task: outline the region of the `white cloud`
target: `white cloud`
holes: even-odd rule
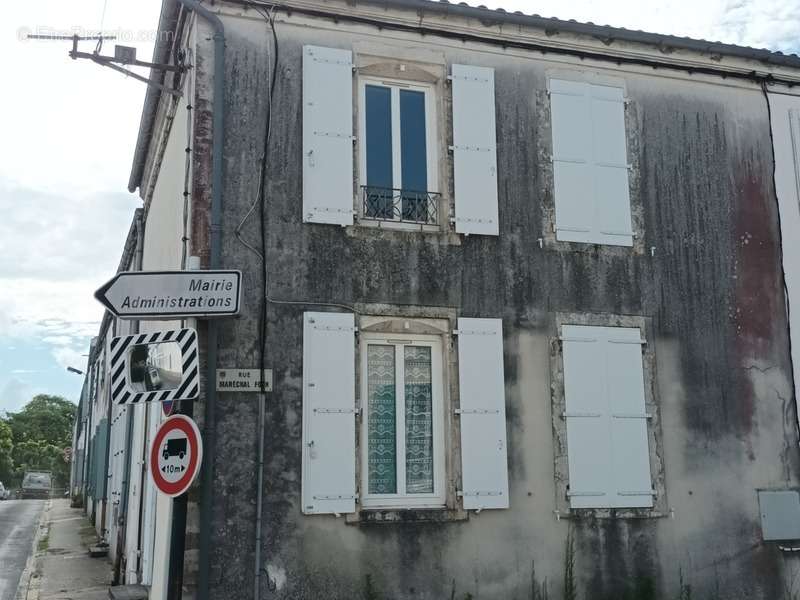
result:
[[[16,378],[10,378],[0,391],[0,405],[6,410],[13,412],[17,410],[30,400],[33,395],[33,388],[28,384]]]
[[[84,371],[86,370],[87,358],[82,355],[87,351],[84,349],[79,349],[62,346],[53,349],[53,355],[59,365],[64,368],[71,367]]]
[[[15,59],[4,61],[4,76],[9,81],[25,81],[24,87],[3,96],[3,110],[0,114],[0,130],[6,143],[0,145],[0,178],[28,187],[76,197],[82,194],[112,190],[125,191],[135,142],[145,85],[87,60],[71,60],[68,56],[70,41],[39,41],[19,39],[21,30],[43,33],[92,33],[99,28],[104,0],[83,0],[79,3],[60,0],[41,0],[37,2],[8,2],[0,26],[0,53]],[[160,0],[142,0],[135,2],[108,0],[104,29],[118,31],[127,38],[119,43],[135,46],[143,60],[149,60],[152,53],[152,34],[157,25]],[[93,51],[95,42],[88,41],[82,43],[85,51]],[[107,42],[103,51],[113,53],[113,42]]]
[[[69,41],[23,41],[17,30],[45,33],[98,30],[105,0],[88,0],[66,3],[61,0],[9,3],[0,22],[0,54],[15,58],[4,62],[4,76],[10,81],[25,81],[25,85],[1,97],[0,124],[4,142],[0,147],[0,290],[0,341],[19,339],[39,353],[49,353],[61,367],[84,367],[90,337],[96,335],[103,310],[93,297],[93,292],[116,271],[134,209],[141,204],[138,198],[127,193],[127,184],[146,85],[88,61],[68,59]],[[118,42],[137,47],[139,57],[149,61],[161,3],[157,0],[131,2],[108,0],[104,28],[126,37]],[[29,398],[31,391],[19,377],[10,377],[0,395],[0,406],[16,406],[19,398]],[[94,42],[83,42],[85,51],[93,50]],[[113,42],[107,42],[104,51],[113,54]],[[46,373],[38,384],[47,384]]]
[[[73,196],[62,193],[51,193],[11,185],[0,178],[0,212],[4,217],[0,222],[0,238],[3,242],[3,251],[0,255],[0,276],[44,278],[50,280],[66,280],[78,277],[108,277],[113,273],[118,263],[125,237],[135,208],[142,204],[137,197],[126,193],[107,193]]]
[[[527,14],[535,13],[545,17],[555,17],[658,33],[690,37],[789,52],[800,50],[800,41],[797,33],[800,29],[800,0],[705,0],[701,2],[694,0],[662,0],[657,3],[638,0],[612,0],[600,2],[593,0],[538,0],[534,3],[529,0],[469,0],[472,5],[483,4],[490,8],[503,8],[508,11],[520,11]]]
[[[126,192],[145,88],[144,84],[87,61],[71,61],[67,55],[69,42],[18,41],[17,29],[98,29],[105,0],[8,2],[0,22],[0,55],[13,58],[4,62],[4,79],[25,83],[2,96],[0,166],[0,338],[39,339],[38,351],[51,352],[60,366],[84,366],[88,338],[95,335],[103,311],[91,295],[115,271],[133,211],[140,201]],[[661,0],[657,5],[639,0],[536,0],[469,0],[473,3],[555,17],[787,51],[799,49],[800,0]],[[129,38],[119,42],[136,46],[141,58],[150,59],[152,34],[157,24],[161,0],[108,0],[105,26]],[[19,395],[24,382],[11,378],[0,393],[2,404],[16,406],[14,398],[29,398],[29,389]],[[112,42],[104,50],[113,52]]]

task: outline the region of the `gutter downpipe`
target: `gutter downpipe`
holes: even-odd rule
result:
[[[221,265],[221,236],[223,157],[225,104],[224,98],[225,62],[225,28],[219,17],[195,0],[177,0],[180,4],[194,11],[208,22],[214,30],[214,73],[212,119],[212,183],[209,269],[218,269]],[[218,328],[215,319],[209,319],[207,329],[207,358],[204,457],[201,490],[198,580],[197,600],[208,600],[210,596],[210,548],[213,511],[212,504],[213,467],[215,458],[215,419]]]

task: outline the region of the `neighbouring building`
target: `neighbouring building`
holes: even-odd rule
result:
[[[426,0],[286,0],[271,2],[165,0],[153,62],[180,67],[151,73],[129,187],[144,199],[128,237],[120,270],[237,269],[244,275],[243,311],[235,318],[160,322],[105,321],[92,351],[74,453],[88,468],[74,474],[99,531],[112,547],[120,583],[148,585],[151,598],[276,599],[664,599],[789,600],[800,596],[800,457],[796,383],[800,354],[800,57],[768,51]],[[200,400],[178,409],[195,417],[205,438],[204,476],[187,495],[176,502],[155,492],[147,476],[146,451],[163,414],[158,404],[112,404],[108,373],[111,337],[188,326],[198,329],[202,376]],[[273,370],[272,392],[215,391],[216,368],[260,368]]]

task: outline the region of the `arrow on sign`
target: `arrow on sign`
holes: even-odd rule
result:
[[[186,467],[182,465],[179,467],[175,467],[173,471],[182,472],[187,469],[186,468]],[[166,472],[167,470],[167,466],[162,466],[162,469],[161,467],[162,472]]]
[[[196,270],[192,271],[145,271],[121,272],[95,292],[95,298],[113,314],[122,319],[161,319],[165,317],[214,317],[236,315],[240,309],[241,285],[241,272],[234,270]]]

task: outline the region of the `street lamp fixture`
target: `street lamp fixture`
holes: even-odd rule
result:
[[[80,370],[70,366],[69,366],[66,368],[68,372],[74,373],[79,375],[83,375],[85,373],[84,372]]]

